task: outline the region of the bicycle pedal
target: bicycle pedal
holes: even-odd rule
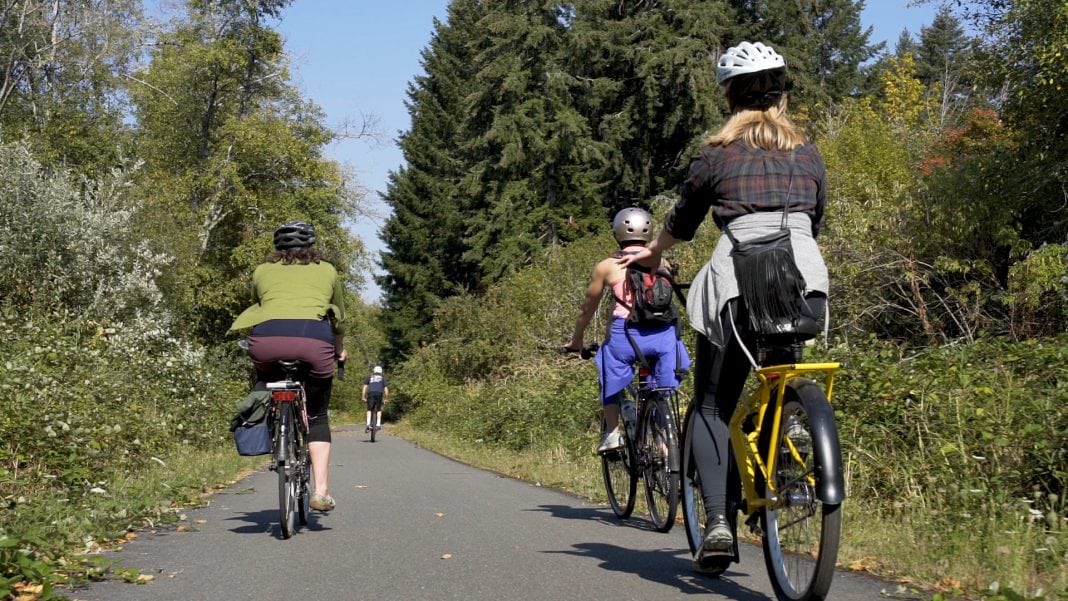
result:
[[[754,536],[760,537],[764,537],[764,532],[760,524],[759,516],[755,514],[746,519],[746,525]]]

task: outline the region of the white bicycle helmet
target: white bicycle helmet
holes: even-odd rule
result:
[[[720,85],[724,85],[726,81],[737,76],[750,74],[777,69],[785,70],[786,66],[785,59],[772,48],[760,42],[742,42],[736,46],[731,47],[720,57],[717,66],[717,81]]]
[[[641,241],[646,243],[651,242],[653,230],[653,217],[649,212],[637,207],[629,207],[618,212],[613,221],[613,228],[615,239],[619,242]]]
[[[380,366],[375,365],[373,369],[373,373],[376,374],[382,374],[384,369]]]

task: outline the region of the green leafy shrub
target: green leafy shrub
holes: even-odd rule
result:
[[[29,148],[22,144],[0,144],[0,219],[5,235],[0,244],[0,286],[5,292],[5,302],[23,309],[33,307],[41,311],[67,312],[101,322],[151,316],[157,323],[164,317],[161,312],[163,298],[155,281],[171,260],[149,247],[130,226],[140,205],[129,196],[131,170],[116,170],[100,180],[79,179],[67,173],[47,170],[31,157]]]
[[[844,452],[852,512],[891,523],[916,546],[918,560],[908,569],[913,575],[937,580],[941,574],[989,574],[1018,590],[1064,590],[1068,577],[1062,558],[1068,553],[1068,503],[1065,499],[1068,463],[1068,336],[1050,339],[1013,342],[998,339],[912,352],[901,347],[872,340],[864,344],[831,348],[827,354],[847,361],[836,387],[834,402]],[[936,569],[930,564],[929,557],[943,558]],[[991,582],[978,582],[979,589]]]

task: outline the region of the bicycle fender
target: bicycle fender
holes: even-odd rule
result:
[[[822,503],[830,505],[840,504],[845,500],[846,494],[840,446],[833,410],[821,387],[813,381],[802,378],[796,378],[788,384],[796,393],[808,415],[813,438],[813,449],[817,459],[815,468],[816,490],[817,496]]]

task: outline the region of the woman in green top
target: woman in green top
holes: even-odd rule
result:
[[[309,425],[309,447],[315,484],[310,506],[318,511],[331,511],[336,504],[328,489],[328,471],[331,441],[328,419],[328,409],[335,359],[343,362],[347,357],[340,325],[344,318],[342,287],[335,267],[323,259],[320,251],[314,247],[315,229],[305,222],[292,221],[282,225],[274,233],[275,250],[255,270],[253,277],[253,305],[237,317],[230,331],[251,328],[248,351],[257,371],[256,390],[266,390],[266,382],[281,379],[274,366],[277,360],[299,360],[307,364],[309,369],[305,384]]]

